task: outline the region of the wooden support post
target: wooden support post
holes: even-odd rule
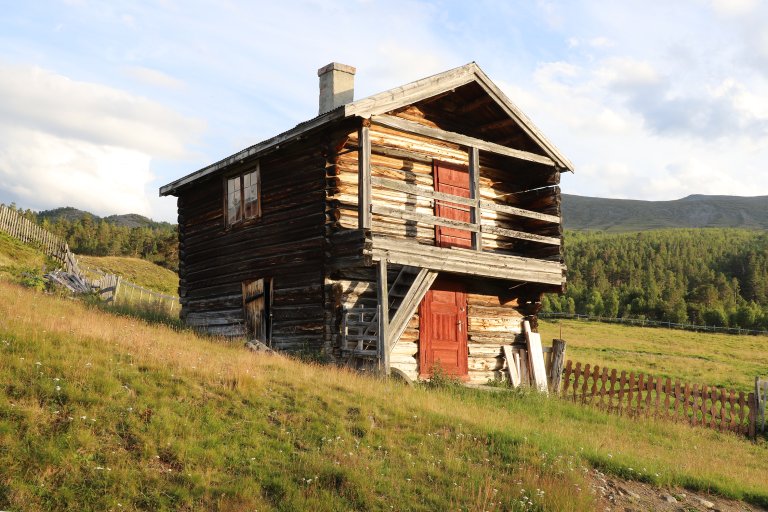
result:
[[[379,368],[382,375],[389,376],[390,366],[390,356],[388,332],[389,332],[389,305],[387,275],[387,263],[385,259],[378,261],[377,297],[379,305],[379,323],[378,336]]]
[[[473,203],[470,209],[470,222],[476,226],[479,230],[471,232],[472,242],[472,248],[479,251],[482,251],[482,234],[479,229],[481,221],[479,184],[480,165],[479,160],[479,150],[476,146],[469,149],[469,167],[470,197]]]
[[[566,344],[565,340],[559,339],[553,339],[552,348],[551,363],[549,381],[550,392],[558,396],[560,392],[560,388],[562,379],[564,361],[566,348]]]
[[[358,137],[358,210],[358,227],[361,229],[370,229],[371,225],[371,170],[370,166],[371,150],[371,143],[369,129],[369,121],[365,120],[363,125],[359,128]]]

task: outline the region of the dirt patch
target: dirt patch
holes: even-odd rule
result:
[[[597,499],[597,512],[646,512],[650,511],[665,512],[768,512],[768,509],[742,502],[698,492],[693,492],[680,488],[660,488],[641,482],[624,480],[605,474],[593,469],[591,475],[591,488]]]

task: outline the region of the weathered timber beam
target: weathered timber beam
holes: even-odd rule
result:
[[[418,222],[429,225],[448,227],[465,230],[474,233],[488,233],[523,240],[530,241],[559,246],[561,242],[560,238],[539,235],[492,226],[475,224],[426,214],[413,212],[401,209],[377,205],[374,204],[371,209],[372,213],[402,220]]]
[[[358,161],[358,195],[359,199],[358,206],[358,225],[359,229],[369,229],[371,225],[371,213],[370,209],[371,199],[371,167],[370,163],[371,153],[371,143],[369,130],[369,126],[365,125],[360,126],[358,137],[359,148]]]
[[[468,152],[468,160],[469,164],[468,169],[469,175],[470,197],[473,202],[470,209],[470,222],[478,227],[482,218],[482,214],[479,207],[480,190],[479,183],[480,166],[479,159],[479,151],[477,147],[471,147]],[[482,251],[482,236],[480,232],[474,232],[471,234],[472,244],[472,248],[478,251]]]
[[[560,238],[533,234],[494,226],[483,225],[481,228],[481,233],[488,233],[522,240],[538,242],[550,245],[560,246],[561,242]]]
[[[481,228],[470,223],[440,217],[431,215],[413,212],[401,209],[382,206],[374,204],[372,207],[372,213],[399,219],[420,222],[426,224],[431,225],[455,228],[473,232],[479,232]]]
[[[480,107],[488,104],[494,101],[491,96],[483,93],[480,97],[465,104],[457,110],[458,112],[464,114],[475,110]]]
[[[438,276],[437,272],[422,268],[418,273],[391,321],[389,327],[389,337],[390,341],[389,350],[391,351],[397,343],[407,327],[408,323],[426,294]]]
[[[474,199],[435,191],[428,187],[408,184],[401,181],[388,178],[372,177],[372,184],[378,186],[426,198],[448,201],[457,204],[472,206],[476,203]],[[491,201],[484,200],[480,200],[480,205],[483,209],[505,213],[512,215],[544,221],[559,224],[561,220],[558,216],[546,214],[506,205],[500,205]]]
[[[495,254],[457,248],[442,248],[380,237],[374,237],[371,255],[373,260],[387,259],[388,263],[414,266],[433,270],[526,282],[557,285],[562,285],[565,281],[564,273],[566,266],[558,262],[525,258],[516,256]]]
[[[414,122],[387,115],[375,115],[370,117],[372,123],[414,134],[448,142],[456,143],[469,147],[476,147],[481,150],[523,160],[554,167],[555,163],[551,158],[526,151],[513,149],[480,139],[436,128],[424,126]]]
[[[491,201],[481,200],[480,203],[481,208],[494,211],[505,213],[512,215],[544,221],[552,223],[559,224],[561,221],[560,217],[519,208],[506,205],[500,205]]]
[[[432,199],[445,200],[457,204],[471,206],[475,203],[475,199],[435,191],[431,188],[423,186],[409,184],[402,181],[389,178],[372,177],[372,184],[393,190],[426,198]]]
[[[503,128],[512,125],[516,124],[512,118],[505,118],[500,120],[486,124],[480,127],[480,131],[485,132],[492,131],[499,128]]]
[[[387,147],[382,145],[374,144],[372,147],[372,154],[397,159],[401,159],[407,161],[412,161],[431,165],[434,159],[433,155],[428,155],[430,154],[416,152],[412,150],[407,150]]]
[[[389,374],[389,339],[388,335],[389,331],[389,305],[387,275],[387,259],[379,259],[377,268],[378,272],[377,287],[377,298],[379,305],[378,349],[380,370],[384,376]]]

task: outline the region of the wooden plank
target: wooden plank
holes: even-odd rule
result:
[[[478,232],[480,228],[470,223],[456,220],[449,219],[432,215],[408,211],[404,209],[382,206],[375,204],[371,206],[372,213],[376,214],[404,220],[414,221],[429,225],[459,228],[464,230]]]
[[[358,139],[358,211],[358,229],[370,229],[371,223],[371,167],[370,163],[371,153],[371,148],[370,131],[369,126],[364,125],[359,128]]]
[[[513,348],[509,345],[503,345],[502,348],[506,362],[507,368],[510,378],[510,382],[513,388],[519,387],[521,382],[520,379],[520,373],[514,357],[518,354],[513,354]]]
[[[527,320],[522,322],[527,344],[533,377],[533,381],[537,389],[542,392],[548,395],[548,387],[546,371],[544,361],[540,335],[531,331],[529,322]]]
[[[377,249],[394,253],[399,252],[417,255],[424,255],[430,258],[445,259],[457,258],[466,261],[476,262],[490,267],[499,266],[511,269],[524,269],[528,271],[555,274],[563,273],[565,266],[560,262],[486,252],[479,252],[461,248],[443,248],[401,240],[377,236],[372,238],[372,251]],[[419,267],[434,268],[429,265],[412,265]],[[391,259],[389,263],[394,263]]]
[[[372,252],[372,259],[376,261],[387,258],[391,263],[429,268],[433,270],[518,281],[532,282],[560,286],[564,283],[564,276],[547,272],[534,271],[523,268],[517,268],[512,264],[508,264],[502,260],[490,264],[482,263],[463,258],[460,253],[448,254],[437,253],[434,257],[430,252],[420,251],[412,252],[393,250],[375,246]]]
[[[490,210],[505,213],[512,215],[544,221],[558,224],[561,222],[561,218],[555,215],[551,215],[506,205],[502,205],[486,200],[481,200],[480,205],[482,209]]]
[[[522,240],[531,241],[557,246],[561,245],[561,239],[557,237],[551,237],[545,236],[497,227],[496,226],[482,225],[481,230],[482,233],[489,233]]]
[[[472,202],[470,210],[470,221],[474,226],[479,226],[482,218],[482,214],[479,207],[479,199],[480,195],[479,184],[480,165],[479,160],[479,151],[477,147],[470,147],[468,156],[469,162],[468,169],[469,179],[470,198]],[[482,235],[478,232],[471,232],[472,248],[478,251],[482,251]]]
[[[405,330],[411,317],[413,316],[424,297],[438,275],[438,273],[427,269],[421,269],[415,278],[413,283],[404,297],[389,326],[389,336],[391,347],[395,346]]]
[[[389,340],[388,336],[389,328],[389,306],[387,276],[387,264],[386,259],[378,262],[377,296],[379,311],[379,346],[378,348],[380,361],[379,362],[381,370],[384,375],[389,375],[390,370],[389,365]]]
[[[459,144],[468,147],[476,147],[477,149],[501,155],[548,166],[555,166],[555,162],[551,158],[526,151],[518,150],[472,137],[449,131],[425,126],[415,122],[388,115],[374,115],[370,117],[372,123],[406,132],[448,142]]]
[[[463,113],[468,113],[480,107],[493,102],[493,98],[489,95],[483,94],[478,98],[473,100],[466,103],[458,108],[458,113],[465,114]]]

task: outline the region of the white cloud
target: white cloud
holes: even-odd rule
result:
[[[712,0],[711,4],[714,10],[719,14],[727,16],[741,16],[749,14],[754,11],[758,4],[758,0]]]
[[[0,65],[0,95],[4,100],[0,105],[3,124],[29,127],[60,136],[71,137],[94,143],[136,149],[158,157],[179,158],[189,156],[184,136],[200,134],[204,125],[200,121],[183,117],[159,103],[99,84],[75,81],[53,72],[36,67]]]
[[[177,90],[185,88],[187,84],[183,81],[160,71],[140,66],[129,66],[124,69],[127,75],[151,86]]]
[[[117,212],[125,213],[134,212],[146,215],[150,213],[144,186],[154,178],[149,170],[150,156],[139,151],[113,146],[99,145],[84,141],[64,138],[37,131],[4,127],[0,129],[3,143],[0,147],[0,175],[4,186],[22,205],[39,209],[68,205],[76,206],[102,215]]]
[[[159,158],[182,159],[189,156],[188,145],[200,135],[203,126],[200,121],[182,117],[168,108],[144,98],[98,84],[74,81],[56,73],[38,68],[0,64],[0,114],[0,192],[9,200],[16,200],[21,205],[38,209],[69,205],[104,214],[136,212],[147,215],[152,214],[147,195],[147,186],[156,178],[150,168],[153,160]]]

